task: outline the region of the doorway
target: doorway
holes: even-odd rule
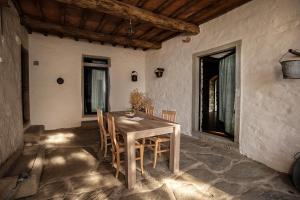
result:
[[[203,57],[199,57],[200,61],[199,61],[201,69],[200,68],[200,73],[202,85],[202,89],[200,94],[199,99],[202,99],[202,122],[200,122],[202,131],[216,135],[228,138],[233,140],[234,136],[234,124],[235,78],[235,48],[224,51],[208,55]]]
[[[109,76],[108,72],[109,68],[109,59],[105,58],[94,57],[84,56],[83,59],[83,112],[84,116],[92,115],[96,115],[98,108],[104,112],[108,112],[109,104],[108,106],[109,98]]]
[[[211,133],[217,135],[224,136],[220,138],[233,140],[235,143],[239,143],[240,115],[241,73],[240,67],[241,57],[241,41],[237,41],[221,46],[193,54],[193,80],[192,113],[192,133],[197,135],[205,133],[210,135]]]

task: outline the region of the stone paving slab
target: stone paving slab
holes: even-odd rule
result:
[[[227,148],[223,148],[219,145],[215,146],[199,139],[186,136],[182,136],[181,141],[181,157],[180,164],[181,172],[177,175],[172,174],[168,167],[168,156],[164,155],[159,158],[156,169],[152,169],[152,155],[151,151],[146,151],[146,160],[144,165],[145,171],[144,176],[137,170],[137,183],[135,189],[131,190],[126,189],[124,176],[121,174],[117,180],[114,176],[115,170],[111,168],[110,157],[104,159],[101,152],[98,152],[98,131],[95,129],[81,129],[77,128],[49,132],[43,135],[43,143],[47,149],[41,186],[38,194],[26,199],[50,199],[57,200],[64,199],[68,200],[107,199],[136,199],[140,200],[145,199],[149,199],[212,200],[247,199],[256,200],[278,199],[289,200],[300,199],[300,194],[291,183],[290,178],[271,169],[263,165],[253,161],[239,154],[235,149]],[[137,166],[139,169],[139,162]]]

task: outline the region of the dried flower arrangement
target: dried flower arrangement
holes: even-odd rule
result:
[[[145,107],[152,106],[153,103],[152,100],[143,93],[138,91],[138,89],[135,89],[131,92],[130,97],[130,103],[132,107],[133,111],[134,110],[142,111],[145,110]]]

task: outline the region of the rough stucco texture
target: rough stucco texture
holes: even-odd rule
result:
[[[21,94],[21,69],[20,65],[21,61],[21,52],[20,41],[24,42],[24,47],[27,48],[27,35],[23,28],[20,25],[18,16],[15,10],[11,8],[3,8],[3,20],[4,40],[0,40],[0,57],[2,58],[2,62],[0,62],[0,129],[0,165],[16,150],[23,145],[23,126],[22,117]]]
[[[290,48],[300,49],[300,0],[254,0],[226,14],[200,26],[201,33],[193,37],[190,43],[181,43],[182,37],[178,37],[164,43],[161,50],[146,52],[146,91],[155,101],[156,110],[167,109],[176,109],[178,113],[178,121],[182,126],[182,131],[187,134],[191,134],[192,92],[192,54],[204,51],[236,41],[242,40],[241,59],[241,111],[240,148],[241,153],[251,158],[282,172],[288,172],[292,164],[294,154],[300,150],[300,86],[300,80],[290,80],[282,78],[281,67],[278,61],[283,54]],[[153,74],[155,67],[164,67],[166,70],[163,78],[157,79]]]

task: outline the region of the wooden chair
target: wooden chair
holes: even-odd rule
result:
[[[147,115],[154,116],[154,106],[149,106],[145,107],[145,112]],[[144,146],[146,142],[146,138],[143,138],[142,140],[142,144],[144,144]]]
[[[157,167],[156,166],[158,156],[161,156],[162,153],[171,151],[170,150],[169,144],[165,149],[162,149],[162,143],[170,143],[170,136],[168,135],[163,135],[161,136],[147,138],[149,142],[148,144],[145,144],[145,146],[150,147],[154,152],[153,168]],[[175,123],[176,119],[176,111],[172,111],[164,110],[162,112],[162,118],[170,122],[171,122]]]
[[[103,114],[102,110],[97,109],[97,117],[99,129],[100,137],[101,141],[100,146],[101,151],[104,151],[104,157],[108,156],[107,155],[107,151],[109,145],[110,146],[112,145],[111,141],[109,142],[111,139],[110,135],[106,130],[104,125]]]
[[[116,133],[114,117],[110,115],[108,117],[108,129],[112,139],[112,163],[113,167],[116,168],[116,178],[118,178],[119,172],[120,170],[121,162],[124,162],[123,160],[121,161],[121,153],[125,153],[125,147],[124,143],[119,143],[121,142],[117,140]],[[143,165],[144,157],[144,145],[136,141],[135,148],[139,150],[139,157],[136,158],[136,160],[140,160],[141,170],[142,174],[144,174],[144,169]]]
[[[149,115],[154,116],[154,106],[149,106],[145,107],[145,113]]]

